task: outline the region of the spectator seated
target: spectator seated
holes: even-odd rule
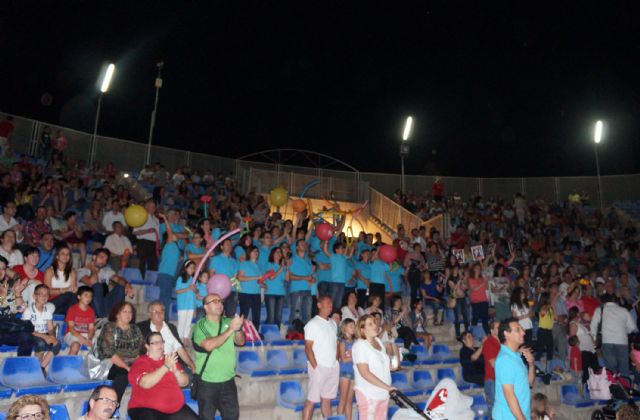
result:
[[[572,406],[576,408],[582,408],[594,406],[596,401],[581,397],[575,384],[565,384],[561,386],[560,399],[561,403]]]
[[[409,397],[417,396],[423,394],[423,390],[417,389],[409,383],[409,381],[405,372],[391,372],[392,385]]]
[[[284,375],[297,374],[304,373],[305,369],[296,366],[290,361],[287,352],[284,350],[277,349],[273,350],[268,350],[266,354],[267,366],[277,371],[277,374]]]
[[[273,376],[277,374],[276,370],[267,367],[261,360],[259,353],[257,351],[249,350],[238,352],[238,359],[237,368],[238,372],[246,374],[252,377],[258,377]]]
[[[278,326],[274,324],[261,324],[259,328],[259,332],[263,339],[265,343],[276,346],[281,345],[290,345],[292,341],[288,340],[282,339]]]
[[[10,357],[5,359],[0,374],[0,382],[4,385],[14,390],[16,397],[29,394],[40,394],[59,393],[63,386],[46,380],[43,375],[39,360],[35,357]]]
[[[63,386],[63,391],[68,392],[90,390],[104,383],[104,381],[97,380],[93,380],[83,373],[83,360],[82,356],[77,355],[75,356],[56,356],[52,359],[48,374],[48,378],[51,382],[59,384]]]

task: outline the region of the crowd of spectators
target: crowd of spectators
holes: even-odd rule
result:
[[[344,400],[356,395],[362,402],[369,385],[383,387],[357,364],[384,352],[394,370],[420,342],[431,347],[431,327],[451,323],[462,342],[461,359],[465,380],[484,386],[489,405],[494,401],[495,362],[501,349],[498,333],[500,321],[515,318],[542,372],[573,371],[584,382],[589,368],[598,366],[596,337],[600,337],[605,367],[630,376],[640,365],[640,346],[629,335],[638,329],[638,271],[640,264],[637,230],[632,222],[623,223],[616,211],[595,209],[582,202],[549,203],[517,195],[511,203],[476,196],[466,200],[435,189],[428,203],[415,208],[426,216],[446,211],[451,222],[451,236],[445,239],[438,230],[415,229],[408,233],[400,225],[391,241],[397,250],[397,260],[389,265],[378,256],[383,237],[362,231],[353,241],[341,232],[345,219],[338,221],[337,232],[329,241],[320,240],[314,230],[316,219],[306,211],[287,221],[259,194],[239,191],[233,176],[180,168],[172,174],[159,164],[146,166],[139,174],[130,174],[149,197],[136,193],[112,165],[70,160],[61,152],[39,159],[23,156],[8,164],[0,175],[0,310],[5,318],[19,313],[33,325],[33,331],[9,333],[0,329],[0,344],[16,345],[20,356],[36,353],[44,370],[61,347],[53,320],[54,314],[65,314],[67,330],[64,340],[73,355],[83,346],[95,347],[100,358],[113,361],[108,374],[119,402],[128,383],[141,395],[156,385],[168,389],[184,385],[183,368],[201,374],[208,401],[201,406],[201,412],[225,411],[230,419],[237,416],[237,400],[230,399],[235,368],[234,344],[245,343],[241,328],[245,318],[259,328],[263,304],[270,324],[281,325],[284,306],[288,306],[290,331],[300,324],[333,322],[341,337],[335,344],[338,360],[315,360],[321,366],[340,363],[339,380],[326,381],[328,372],[315,372],[311,403],[323,401],[335,384]],[[150,307],[150,320],[136,325],[135,308],[124,299],[136,292],[119,270],[136,265],[142,273],[156,270],[160,296]],[[207,293],[206,283],[222,273],[233,281],[232,293],[224,299]],[[143,204],[148,214],[144,226],[129,228],[122,210],[132,204]],[[222,242],[207,261],[202,261],[209,246],[224,233],[238,229],[242,231]],[[170,407],[135,406],[140,419],[150,410],[183,412],[179,401]],[[378,402],[358,404],[361,410],[382,412]],[[169,311],[175,304],[178,315],[177,329],[169,320]],[[158,373],[134,376],[137,364]],[[210,374],[206,356],[213,351],[225,358],[213,357]],[[342,401],[339,408],[351,418],[350,405]],[[195,267],[202,262],[205,270],[194,280]],[[483,340],[468,333],[479,327]],[[356,345],[358,338],[368,340],[371,346]],[[184,348],[195,351],[195,362]],[[191,320],[199,319],[193,332]],[[406,206],[412,197],[402,197]]]

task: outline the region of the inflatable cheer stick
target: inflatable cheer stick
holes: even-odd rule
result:
[[[205,262],[208,258],[213,252],[218,245],[228,238],[240,232],[240,229],[236,229],[222,236],[210,246],[203,257],[198,265],[195,273],[194,273],[192,285],[196,282],[198,277]]]
[[[303,199],[305,195],[308,190],[321,182],[319,179],[315,179],[304,186],[302,191],[300,194],[299,198],[302,199]]]

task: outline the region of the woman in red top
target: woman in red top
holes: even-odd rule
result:
[[[469,288],[469,294],[472,310],[472,324],[473,326],[477,325],[478,321],[481,321],[485,334],[489,335],[490,332],[488,323],[489,319],[488,311],[489,307],[487,292],[488,286],[488,281],[482,275],[482,268],[479,263],[475,263],[470,270],[468,282]]]
[[[169,355],[164,355],[164,341],[160,332],[152,332],[146,338],[146,344],[147,354],[139,356],[132,365],[128,374],[128,379],[131,386],[131,396],[128,407],[128,414],[132,420],[198,420],[198,416],[185,404],[183,392],[180,388],[186,386],[189,382],[189,378],[178,362],[177,352]]]

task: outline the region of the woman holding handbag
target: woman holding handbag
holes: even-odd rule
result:
[[[30,322],[16,319],[16,314],[24,311],[26,304],[23,300],[22,293],[27,283],[11,278],[7,273],[7,267],[8,263],[6,259],[0,256],[0,345],[18,346],[17,356],[30,356],[34,345],[33,326]]]
[[[465,331],[469,331],[469,323],[466,300],[466,293],[468,289],[467,280],[467,275],[461,275],[461,271],[457,264],[446,268],[445,273],[448,289],[450,294],[447,304],[449,308],[454,310],[454,317],[455,315],[454,325],[456,337],[459,337],[461,332],[460,323],[464,323]]]

